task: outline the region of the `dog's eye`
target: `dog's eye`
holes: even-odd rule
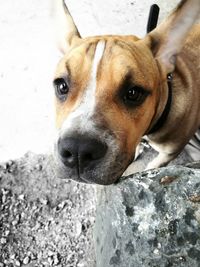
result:
[[[65,79],[62,78],[58,78],[53,81],[55,82],[53,82],[56,93],[56,95],[57,95],[59,99],[64,100],[66,99],[66,96],[69,90],[69,88],[67,82],[66,83]]]
[[[125,104],[127,104],[133,106],[137,106],[141,104],[142,104],[142,103],[145,99],[148,94],[149,93],[142,88],[137,86],[135,86],[131,88],[127,90],[127,91],[124,96],[124,100]]]

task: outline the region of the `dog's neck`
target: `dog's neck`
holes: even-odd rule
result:
[[[171,72],[167,77],[168,93],[168,98],[164,109],[161,115],[156,122],[150,129],[147,133],[147,135],[153,134],[155,133],[163,127],[167,119],[171,108],[172,96],[172,82],[173,76]]]

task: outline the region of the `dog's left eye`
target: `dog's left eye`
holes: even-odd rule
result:
[[[132,106],[136,106],[140,105],[144,101],[148,94],[149,93],[142,88],[137,86],[135,86],[131,88],[127,90],[127,91],[124,96],[124,100],[125,104],[131,105]]]
[[[66,99],[66,96],[69,90],[69,88],[67,82],[66,83],[65,79],[61,78],[58,78],[54,80],[53,85],[54,83],[54,89],[55,87],[57,97],[62,100]]]

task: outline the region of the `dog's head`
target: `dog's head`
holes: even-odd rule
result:
[[[165,23],[141,40],[134,36],[104,36],[85,38],[81,38],[72,18],[62,0],[54,0],[56,4],[55,10],[58,15],[59,25],[58,35],[60,40],[59,45],[64,55],[57,67],[54,80],[56,100],[56,124],[58,132],[55,148],[58,164],[59,176],[85,182],[103,184],[111,184],[119,178],[134,158],[135,150],[143,135],[147,134],[164,109],[167,99],[166,80],[167,74],[174,70],[175,58],[181,47],[195,13],[195,1],[183,1]],[[185,20],[184,16],[189,17],[191,21]]]

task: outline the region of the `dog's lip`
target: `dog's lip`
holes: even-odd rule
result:
[[[79,168],[76,168],[77,172],[76,173],[76,177],[72,178],[73,180],[88,184],[99,185],[103,185],[105,186],[115,184],[119,184],[122,180],[122,175],[124,172],[124,170],[120,172],[116,175],[112,176],[112,179],[110,175],[106,176],[102,178],[98,177],[98,175],[91,175],[91,173],[86,171],[88,170],[85,167],[84,171],[82,170],[81,172]]]
[[[105,186],[114,184],[118,184],[120,181],[120,177],[122,176],[119,176],[114,179],[106,179],[106,176],[105,179],[95,179],[95,177],[90,178],[86,178],[82,176],[84,175],[80,176],[78,176],[76,180],[84,183],[96,185],[103,185]]]

